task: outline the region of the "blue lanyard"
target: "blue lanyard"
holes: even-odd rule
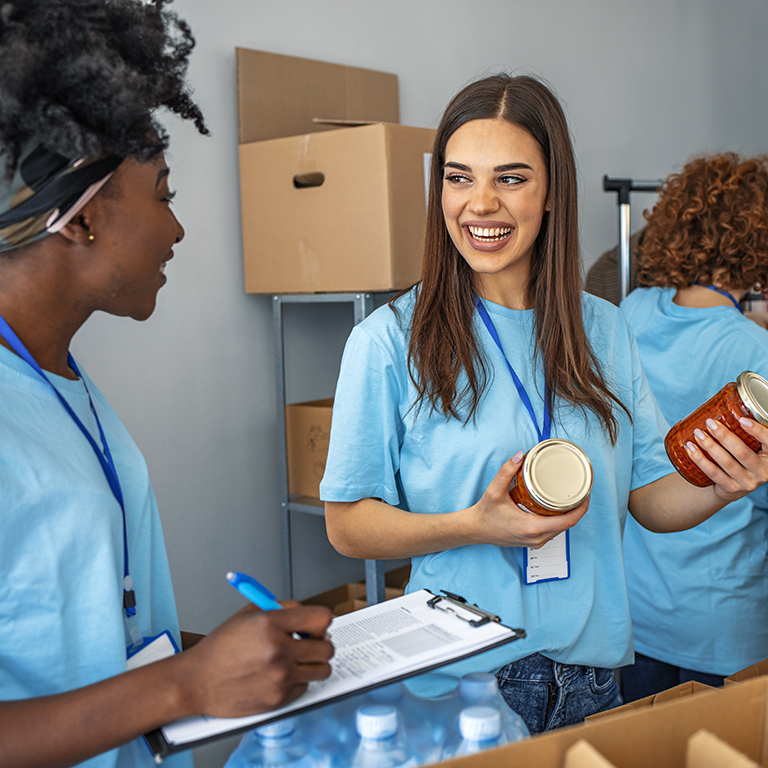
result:
[[[712,285],[708,285],[706,286],[701,286],[718,293],[728,298],[733,304],[740,313],[744,315],[744,311],[739,303],[731,293],[719,287]],[[697,281],[695,285],[699,286],[700,285]]]
[[[124,557],[124,584],[123,607],[127,618],[136,616],[136,602],[129,570],[126,516],[122,491],[114,462],[101,424],[85,381],[75,363],[70,353],[68,353],[68,364],[81,380],[88,396],[90,407],[95,419],[104,451],[100,449],[90,432],[81,421],[61,394],[52,383],[2,316],[0,314],[0,334],[21,358],[32,367],[39,376],[48,383],[66,411],[87,439],[97,457],[112,491],[122,510]],[[134,617],[129,626],[135,646],[137,639],[135,621]]]
[[[547,403],[547,391],[545,386],[543,429],[539,429],[535,413],[529,397],[523,385],[506,356],[497,332],[493,323],[480,297],[475,294],[475,303],[479,314],[491,336],[501,352],[509,370],[518,393],[530,416],[536,431],[539,441],[549,439],[551,434],[551,415]]]

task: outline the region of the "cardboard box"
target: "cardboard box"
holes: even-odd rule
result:
[[[385,586],[388,587],[398,589],[404,592],[405,588],[409,582],[411,570],[411,564],[409,563],[385,572]]]
[[[398,78],[394,74],[242,48],[236,49],[238,118],[238,140],[239,144],[337,129],[330,121],[399,122]]]
[[[305,605],[323,605],[329,607],[335,616],[342,615],[366,607],[366,586],[365,582],[345,584],[301,601]],[[385,601],[402,595],[404,590],[385,586]]]
[[[687,747],[686,768],[759,768],[758,763],[751,760],[725,742],[709,732],[703,729],[689,738]]]
[[[395,75],[248,50],[237,49],[241,197],[246,291],[250,293],[295,293],[399,290],[414,284],[420,276],[426,213],[425,155],[431,152],[435,130],[398,125],[397,80]],[[338,128],[338,119],[375,123]]]
[[[330,434],[333,398],[286,405],[286,433],[289,488],[290,494],[319,498],[319,485],[325,470]]]
[[[716,690],[712,687],[697,681],[690,681],[658,693],[623,705],[619,707],[586,717],[586,721],[592,721],[615,715],[656,705],[666,702],[684,698],[700,692]]]
[[[564,768],[615,768],[615,766],[607,760],[590,744],[584,740],[580,740],[568,749],[565,755]]]
[[[768,660],[764,660],[748,667],[725,678],[724,682],[725,686],[731,685],[762,676],[768,675]]]
[[[482,753],[448,761],[444,765],[453,768],[508,768],[512,766],[535,766],[539,768],[562,768],[567,749],[583,738],[607,760],[619,768],[684,768],[688,739],[703,727],[760,766],[768,767],[768,679],[760,678],[722,689],[716,689],[566,728]]]

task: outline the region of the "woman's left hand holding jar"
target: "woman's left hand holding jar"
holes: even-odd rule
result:
[[[744,418],[739,421],[743,429],[761,443],[762,449],[757,453],[752,450],[723,424],[711,419],[707,420],[707,433],[699,429],[695,435],[698,445],[690,443],[686,446],[690,457],[703,472],[714,481],[714,493],[725,505],[753,491],[768,480],[768,428],[751,419]],[[713,462],[706,458],[701,449],[711,456]]]

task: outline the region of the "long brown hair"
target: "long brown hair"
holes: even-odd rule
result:
[[[491,375],[474,332],[474,274],[455,246],[445,226],[441,204],[446,144],[455,131],[470,120],[501,118],[528,131],[538,144],[547,167],[550,213],[546,213],[533,250],[527,294],[528,304],[535,309],[535,356],[543,361],[548,405],[553,414],[555,398],[560,398],[582,409],[590,409],[598,416],[614,445],[618,436],[618,423],[612,408],[614,403],[630,413],[608,387],[584,330],[582,315],[576,168],[567,123],[559,102],[545,85],[532,77],[500,74],[471,83],[455,96],[446,109],[437,131],[433,152],[422,276],[414,306],[409,351],[409,372],[418,393],[416,408],[426,404],[445,415],[467,422],[474,417]],[[462,370],[466,373],[467,384],[458,392],[457,383]]]

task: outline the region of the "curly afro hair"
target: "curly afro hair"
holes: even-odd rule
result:
[[[164,7],[172,0],[0,0],[0,143],[9,175],[14,172],[23,146],[32,139],[66,157],[81,157],[103,152],[126,158],[147,159],[168,147],[168,135],[153,117],[153,109],[163,106],[185,119],[193,120],[201,134],[208,134],[200,109],[191,98],[185,79],[189,55],[195,43],[188,25]]]
[[[683,288],[697,283],[708,286],[715,280],[726,289],[748,289],[757,284],[768,285],[768,156],[742,158],[734,153],[699,156],[689,161],[680,173],[669,176],[651,213],[645,212],[647,228],[641,245],[638,278],[641,285]]]

